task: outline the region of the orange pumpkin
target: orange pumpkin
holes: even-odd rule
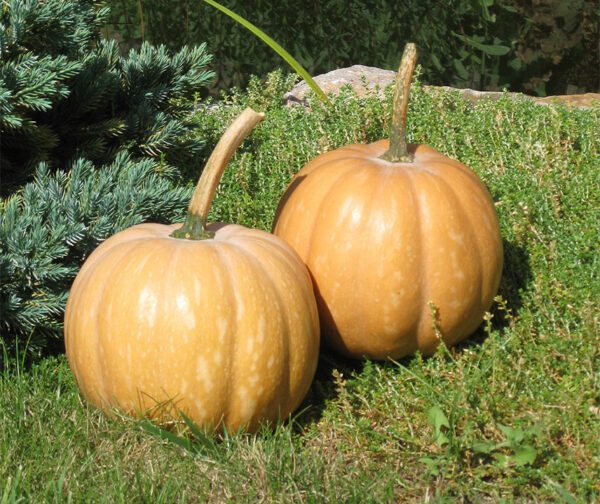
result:
[[[123,231],[105,241],[88,258],[75,280],[68,299],[65,318],[65,340],[67,357],[81,391],[94,404],[108,411],[114,408],[131,415],[153,417],[163,421],[175,420],[182,411],[205,429],[254,430],[263,422],[271,422],[287,416],[300,404],[308,390],[316,369],[319,345],[319,326],[317,309],[308,272],[294,251],[280,239],[266,232],[237,225],[206,224],[206,216],[223,170],[233,152],[263,115],[247,109],[223,136],[202,174],[185,225],[142,224]]]
[[[441,336],[447,345],[455,344],[475,331],[492,302],[499,285],[503,260],[502,243],[494,204],[485,186],[470,169],[427,146],[405,144],[405,126],[409,86],[417,54],[411,43],[405,50],[395,89],[391,141],[384,140],[366,145],[350,145],[321,155],[310,162],[295,176],[280,202],[274,225],[274,233],[289,243],[308,266],[316,291],[323,337],[332,347],[346,356],[378,359],[403,357],[419,350],[425,354],[434,353]]]

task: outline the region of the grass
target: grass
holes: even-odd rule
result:
[[[540,106],[510,98],[470,105],[452,93],[428,94],[418,86],[413,91],[409,119],[410,140],[427,143],[470,166],[488,185],[497,205],[505,247],[505,268],[498,301],[479,331],[464,344],[423,360],[419,355],[395,363],[352,362],[323,351],[313,388],[293,421],[252,436],[236,434],[219,441],[192,440],[196,448],[190,451],[147,432],[133,419],[108,419],[81,400],[64,356],[56,356],[27,367],[6,363],[0,378],[0,502],[84,502],[313,501],[368,502],[403,501],[485,501],[593,502],[600,499],[600,345],[599,333],[600,267],[600,107],[584,110]],[[198,133],[214,144],[227,122],[247,104],[266,111],[268,117],[231,163],[215,201],[212,218],[269,229],[278,198],[294,172],[317,153],[346,143],[372,141],[385,135],[390,103],[371,98],[359,100],[347,92],[328,109],[314,102],[311,114],[300,108],[283,109],[275,97],[288,83],[274,74],[264,83],[253,82],[248,91],[228,97],[226,106],[197,114]]]

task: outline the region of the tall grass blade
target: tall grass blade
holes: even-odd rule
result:
[[[196,450],[190,440],[179,436],[165,429],[158,427],[148,420],[145,419],[140,422],[140,426],[146,431],[155,437],[159,439],[165,440],[176,445],[193,454],[195,454]]]
[[[195,451],[197,454],[202,451],[216,459],[221,458],[218,445],[214,439],[201,430],[197,424],[190,418],[181,411],[180,414],[185,423],[190,430],[194,437]]]
[[[256,26],[234,12],[220,4],[214,0],[205,0],[203,1],[219,10],[230,17],[253,33],[269,46],[292,67],[297,74],[301,76],[304,80],[323,102],[331,106],[331,104],[325,93],[318,85],[310,75],[293,56],[292,56],[279,44]]]

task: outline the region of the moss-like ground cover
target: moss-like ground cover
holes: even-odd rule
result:
[[[439,351],[433,358],[412,357],[396,363],[352,362],[323,351],[315,382],[296,420],[253,436],[235,435],[218,442],[196,442],[196,454],[148,433],[132,420],[107,418],[82,402],[64,356],[48,358],[32,366],[7,365],[0,372],[0,502],[72,502],[336,501],[523,501],[592,502],[600,497],[600,253],[600,106],[584,111],[509,99],[472,105],[449,93],[429,95],[417,85],[413,88],[408,128],[410,141],[428,144],[470,166],[487,184],[497,205],[505,248],[505,268],[498,301],[481,329],[459,348]],[[212,218],[269,229],[279,197],[293,174],[315,154],[347,143],[371,141],[385,136],[391,100],[358,99],[344,92],[329,110],[314,102],[310,113],[299,107],[283,108],[277,98],[287,82],[274,74],[265,83],[254,82],[247,92],[228,97],[225,105],[197,112],[198,133],[212,147],[228,122],[247,104],[267,112],[267,119],[236,155],[218,192]]]

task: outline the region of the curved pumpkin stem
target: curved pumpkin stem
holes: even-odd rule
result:
[[[227,164],[243,140],[247,137],[257,124],[264,119],[264,113],[259,113],[250,108],[246,108],[224,133],[211,154],[199,179],[188,208],[186,219],[182,227],[174,231],[170,236],[177,238],[199,240],[212,237],[212,233],[206,230],[207,219],[215,193]]]
[[[417,53],[415,43],[407,43],[405,47],[396,79],[393,98],[393,103],[392,122],[390,134],[390,148],[379,158],[392,162],[411,162],[414,158],[409,154],[406,141],[406,121],[408,106],[408,100],[412,76],[416,63]]]

